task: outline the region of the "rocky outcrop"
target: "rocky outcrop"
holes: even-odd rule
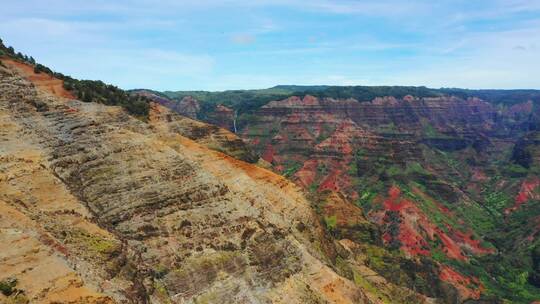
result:
[[[173,108],[174,111],[184,116],[194,119],[196,119],[200,110],[200,105],[198,101],[192,97],[191,96],[187,96],[183,98],[177,103],[175,108]]]
[[[2,63],[8,67],[16,71],[30,81],[40,90],[63,98],[74,98],[73,94],[64,88],[64,82],[47,73],[43,72],[39,73],[35,73],[33,67],[24,63],[8,58],[2,58]]]
[[[193,119],[197,119],[199,113],[201,108],[199,102],[195,99],[190,96],[187,96],[181,99],[180,101],[172,100],[160,94],[147,90],[132,90],[129,94],[146,97],[149,100],[153,102],[161,105],[168,108],[177,113],[183,116]]]
[[[495,212],[501,218],[515,208],[513,201],[499,201],[500,207],[495,211],[485,203],[503,192],[519,196],[520,184],[510,178],[525,178],[529,171],[519,167],[513,168],[512,162],[527,168],[537,168],[537,156],[534,115],[537,108],[530,101],[507,108],[475,98],[464,99],[448,96],[425,98],[407,96],[403,98],[381,97],[364,103],[353,99],[341,100],[304,96],[270,102],[250,115],[240,134],[274,170],[286,175],[321,201],[328,201],[328,193],[334,193],[330,202],[320,206],[320,215],[335,238],[349,240],[361,247],[367,242],[379,246],[377,242],[382,242],[383,248],[398,249],[413,262],[419,258],[424,261],[411,276],[424,277],[434,282],[450,281],[430,291],[426,288],[421,291],[426,295],[443,298],[449,303],[481,299],[484,286],[475,277],[464,275],[450,265],[427,262],[430,257],[466,262],[471,258],[495,253],[496,249],[480,238],[477,229],[479,222],[498,222],[493,217]],[[357,222],[358,206],[362,207],[369,222]],[[494,175],[494,182],[486,183],[490,179],[479,167]],[[496,179],[497,174],[504,175],[511,172],[504,182]],[[391,281],[396,278],[384,271],[380,275]],[[536,197],[534,191],[528,183],[528,197]],[[413,286],[406,280],[393,283]],[[475,209],[474,219],[466,210]],[[523,243],[532,244],[535,238],[530,238]],[[393,194],[405,191],[405,196]],[[511,155],[504,160],[501,155]],[[380,233],[372,233],[379,228]]]
[[[200,144],[205,146],[210,149],[224,153],[237,159],[252,163],[257,162],[258,158],[254,152],[248,147],[244,141],[230,131],[205,123],[181,116],[165,107],[158,104],[152,103],[149,118],[149,124],[153,127],[159,130],[178,134],[195,141]]]
[[[208,114],[207,121],[212,124],[231,131],[235,131],[235,121],[236,117],[234,110],[222,104],[218,104],[212,112]]]
[[[348,189],[347,193],[353,195],[349,180],[339,173],[348,171],[353,162],[359,176],[364,174],[370,169],[364,165],[379,158],[387,158],[387,162],[402,164],[419,161],[422,157],[421,144],[434,148],[449,151],[463,150],[482,139],[474,130],[481,130],[481,134],[494,131],[496,123],[495,119],[496,111],[491,105],[476,99],[462,100],[455,98],[432,98],[416,99],[411,97],[401,100],[393,98],[380,98],[367,103],[354,100],[317,99],[310,96],[302,98],[294,97],[281,101],[271,102],[256,112],[253,119],[241,132],[243,138],[247,139],[265,160],[273,163],[277,170],[282,172],[296,162],[302,165],[296,176],[301,184],[307,187],[315,183],[322,186],[321,191],[327,188]],[[331,180],[317,180],[317,170],[321,166],[325,166],[328,172],[323,178]],[[334,182],[332,175],[343,177]]]
[[[212,150],[184,136],[171,125],[157,121],[147,124],[130,116],[120,108],[62,98],[40,91],[14,71],[0,68],[0,159],[0,208],[4,208],[0,218],[2,245],[10,248],[1,252],[3,261],[0,280],[12,278],[18,281],[17,287],[33,302],[67,301],[99,303],[118,302],[145,303],[191,303],[196,302],[219,303],[379,303],[378,299],[367,296],[369,291],[333,271],[334,247],[301,191],[289,181],[271,172]]]

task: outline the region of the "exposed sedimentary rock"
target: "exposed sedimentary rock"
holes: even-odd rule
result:
[[[185,117],[173,112],[167,108],[157,104],[152,104],[150,113],[149,122],[150,125],[160,130],[179,134],[207,147],[208,148],[221,152],[238,159],[251,163],[255,162],[259,159],[254,152],[245,144],[243,140],[231,132],[222,128]]]
[[[379,302],[351,281],[335,273],[331,266],[334,249],[308,202],[296,186],[280,176],[212,150],[183,136],[172,127],[141,122],[118,108],[56,97],[39,90],[11,70],[0,68],[0,159],[0,205],[5,211],[0,218],[2,245],[11,243],[9,251],[2,250],[3,268],[0,279],[15,278],[23,294],[36,303],[71,299],[75,302],[106,303],[110,301],[140,303],[196,302],[225,303],[353,303]],[[38,258],[39,267],[29,260]]]

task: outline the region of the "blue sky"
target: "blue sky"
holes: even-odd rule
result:
[[[6,44],[11,45],[57,71],[82,79],[99,79],[126,89],[145,88],[160,90],[215,90],[270,87],[279,84],[382,85],[423,85],[431,87],[501,88],[540,88],[540,0],[470,0],[466,1],[384,0],[353,1],[349,0],[235,0],[223,1],[207,0],[191,1],[155,0],[108,1],[102,0],[4,0],[0,14],[0,36]]]

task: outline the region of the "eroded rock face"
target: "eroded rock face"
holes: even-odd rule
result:
[[[534,169],[538,167],[538,108],[531,101],[509,107],[501,107],[476,98],[463,99],[455,97],[417,98],[409,95],[402,98],[382,97],[366,103],[353,100],[320,99],[310,96],[305,96],[270,102],[253,113],[239,133],[274,170],[289,177],[321,201],[319,214],[335,238],[353,242],[362,249],[366,242],[366,235],[373,235],[371,243],[383,242],[384,248],[397,250],[409,258],[411,262],[428,258],[453,260],[466,265],[471,258],[484,257],[496,253],[499,248],[487,243],[482,237],[513,221],[513,210],[523,210],[515,218],[524,218],[523,212],[530,210],[530,223],[523,227],[533,227],[539,215],[534,206],[540,189]],[[426,286],[390,275],[389,266],[376,269],[387,279],[399,285],[413,287],[430,296],[443,298],[449,303],[483,299],[484,286],[475,275],[468,276],[451,266],[429,260],[416,268],[416,275],[402,268],[401,272],[428,279],[439,287],[430,291]],[[530,246],[537,241],[538,229],[525,228],[513,246]],[[370,225],[358,225],[358,207],[362,208]],[[380,251],[379,254],[400,263],[407,263]],[[380,229],[379,233],[371,233],[373,223]],[[491,228],[482,225],[490,221]]]
[[[149,121],[150,125],[162,131],[176,133],[193,140],[211,149],[224,153],[228,155],[247,162],[253,163],[257,161],[258,157],[244,141],[231,132],[222,128],[181,116],[165,107],[154,103],[151,106]]]
[[[207,117],[207,121],[215,125],[220,127],[231,131],[235,131],[235,115],[234,110],[222,104],[218,104],[215,108],[213,112]]]
[[[492,134],[502,131],[496,120],[496,110],[489,104],[476,99],[465,100],[449,97],[416,99],[410,96],[402,100],[391,98],[379,98],[369,102],[360,102],[353,100],[316,99],[310,96],[302,98],[294,97],[281,101],[270,102],[254,114],[254,118],[240,133],[259,153],[265,160],[273,164],[277,170],[283,172],[292,166],[300,166],[295,175],[301,185],[308,187],[316,183],[319,190],[342,190],[349,195],[356,196],[347,177],[341,173],[349,171],[352,162],[358,175],[368,174],[370,169],[366,166],[371,159],[386,158],[388,163],[404,164],[423,160],[421,145],[445,151],[459,151],[475,144],[479,149],[492,143],[484,143],[482,134],[488,133]],[[326,173],[318,174],[317,169]]]
[[[200,110],[200,105],[198,101],[192,97],[191,96],[187,96],[181,99],[173,110],[187,117],[194,119],[196,119],[198,114]]]
[[[9,251],[1,250],[3,257],[1,280],[11,277],[18,279],[18,288],[35,303],[72,299],[76,302],[183,303],[201,302],[216,303],[379,303],[366,296],[367,292],[348,279],[339,275],[330,267],[335,250],[299,188],[282,177],[208,148],[184,136],[170,125],[147,124],[129,116],[119,108],[61,98],[39,91],[13,71],[0,68],[0,159],[0,207],[5,211],[0,218],[2,246],[9,246]]]

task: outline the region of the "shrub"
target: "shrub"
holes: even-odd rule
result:
[[[9,278],[2,281],[0,281],[0,293],[1,291],[3,295],[8,296],[12,295],[16,290],[15,286],[17,285],[17,280],[15,279]]]
[[[39,73],[43,72],[51,75],[53,74],[52,70],[45,66],[40,64],[36,64],[34,67],[34,71],[35,73]]]
[[[326,226],[329,231],[332,231],[336,229],[337,225],[337,218],[334,214],[334,216],[326,217],[324,217],[324,221]]]
[[[526,176],[528,172],[527,168],[517,164],[510,164],[512,165],[508,165],[505,169],[506,173],[512,177],[521,177]]]

